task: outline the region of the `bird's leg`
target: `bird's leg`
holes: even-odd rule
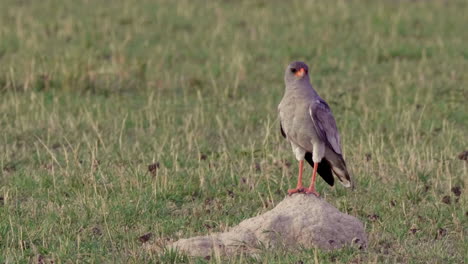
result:
[[[291,195],[295,193],[305,192],[304,191],[305,189],[302,184],[302,180],[303,168],[304,160],[300,160],[299,163],[299,173],[297,187],[294,189],[292,189],[288,190],[288,194]]]
[[[318,162],[314,162],[314,166],[313,171],[311,183],[309,187],[310,188],[305,189],[305,193],[308,194],[313,194],[318,197],[319,197],[319,194],[316,192],[315,187],[315,183],[316,177],[318,166]]]

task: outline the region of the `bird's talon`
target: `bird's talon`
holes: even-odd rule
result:
[[[306,190],[305,189],[304,187],[299,187],[297,188],[288,190],[288,195],[290,196],[295,193],[302,193]]]
[[[305,193],[308,194],[312,194],[316,196],[316,197],[320,197],[319,193],[314,190],[316,189],[307,188],[306,190],[305,188]]]

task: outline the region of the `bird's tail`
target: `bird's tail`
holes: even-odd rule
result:
[[[334,174],[338,179],[343,186],[354,189],[354,184],[351,178],[351,176],[347,169],[346,164],[342,156],[340,154],[339,158],[331,162],[332,168],[332,170]]]

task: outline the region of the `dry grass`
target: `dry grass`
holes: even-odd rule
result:
[[[1,0],[0,17],[0,263],[92,262],[285,263],[337,262],[342,263],[467,263],[467,163],[456,156],[468,148],[467,35],[464,18],[468,7],[466,1],[221,1],[217,2],[169,1],[116,1],[112,2],[88,1],[61,2],[53,0],[37,2]],[[267,210],[283,199],[287,189],[295,184],[297,169],[290,148],[280,136],[276,109],[283,92],[282,74],[286,64],[295,58],[309,62],[314,86],[332,107],[341,132],[345,155],[357,183],[357,191],[351,192],[337,186],[331,189],[319,180],[318,190],[330,203],[364,221],[370,237],[369,249],[363,252],[347,249],[335,252],[302,250],[294,254],[282,251],[267,251],[256,257],[193,259],[172,252],[158,253],[145,251],[143,244],[151,243],[163,246],[169,241],[198,234],[223,230],[245,218]]]

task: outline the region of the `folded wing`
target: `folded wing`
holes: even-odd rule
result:
[[[339,133],[336,124],[336,122],[328,105],[326,102],[319,98],[313,101],[309,107],[309,112],[313,122],[316,132],[322,142],[323,141],[330,148],[336,153],[341,155],[342,153]]]

